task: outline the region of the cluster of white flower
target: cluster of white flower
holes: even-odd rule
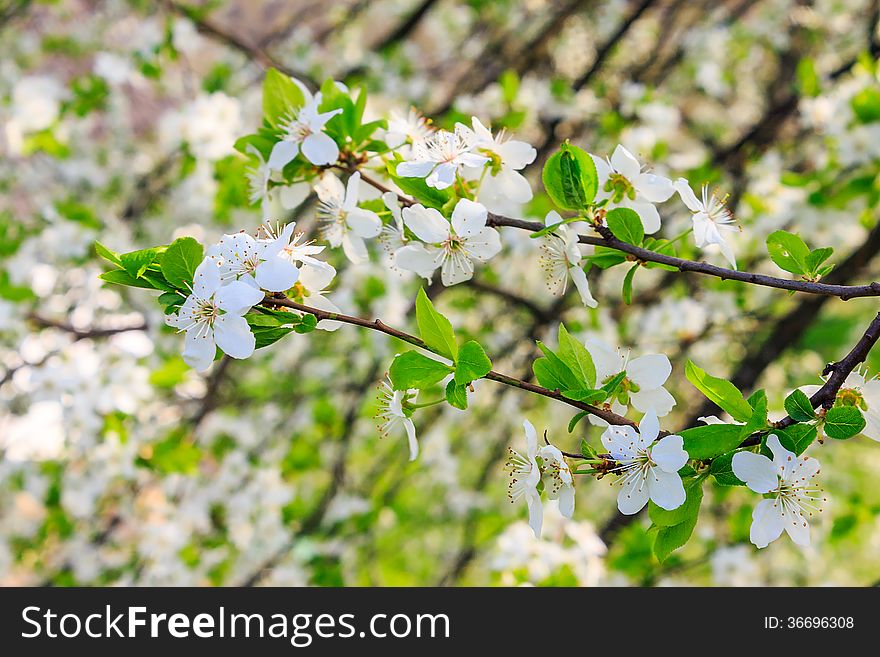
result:
[[[251,356],[255,348],[255,337],[244,315],[263,300],[266,292],[285,292],[298,283],[304,288],[313,307],[338,313],[337,308],[322,295],[336,273],[333,266],[311,257],[324,248],[298,242],[300,237],[293,234],[295,224],[291,223],[278,232],[265,225],[257,237],[241,232],[225,236],[207,251],[207,255],[195,271],[191,292],[177,313],[166,315],[166,323],[185,333],[183,357],[187,364],[200,371],[208,369],[213,361],[218,347],[230,357],[241,359]],[[334,329],[325,325],[320,328]]]

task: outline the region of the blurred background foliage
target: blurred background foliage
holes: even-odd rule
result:
[[[778,274],[764,247],[765,236],[780,227],[799,233],[811,247],[834,246],[832,282],[868,281],[877,278],[880,117],[876,0],[631,0],[550,2],[546,0],[217,1],[183,6],[175,1],[2,0],[0,9],[0,435],[0,584],[630,585],[863,585],[877,582],[880,547],[880,445],[862,437],[813,447],[829,501],[813,526],[813,547],[802,551],[783,539],[758,553],[748,541],[752,494],[709,486],[694,540],[660,566],[652,555],[646,517],[623,523],[606,481],[583,480],[573,521],[549,512],[542,540],[533,539],[520,506],[507,503],[503,461],[524,417],[574,451],[583,436],[597,444],[599,429],[582,424],[569,436],[569,412],[550,402],[481,382],[467,412],[435,407],[416,414],[423,456],[409,464],[403,437],[380,439],[375,429],[376,387],[399,345],[351,327],[289,338],[243,362],[221,361],[205,377],[188,370],[179,356],[179,342],[148,295],[102,287],[93,239],[122,252],[189,235],[213,242],[225,231],[257,228],[260,210],[248,206],[245,163],[231,145],[259,124],[262,70],[273,65],[308,82],[333,77],[370,90],[369,116],[416,106],[441,127],[475,115],[532,143],[540,154],[528,171],[537,197],[513,216],[542,218],[550,206],[539,185],[541,164],[563,138],[602,155],[621,142],[660,172],[717,185],[743,230],[733,239],[741,269]],[[712,410],[682,376],[686,357],[748,391],[766,387],[774,413],[792,388],[815,383],[825,363],[846,353],[877,309],[871,298],[845,302],[654,270],[639,273],[632,306],[619,300],[623,271],[590,272],[597,310],[548,294],[534,242],[513,229],[503,234],[505,249],[467,285],[429,289],[460,335],[478,338],[500,370],[529,377],[535,339],[552,339],[560,320],[579,338],[594,334],[635,353],[666,352],[675,369],[668,385],[679,402],[663,428],[684,428]],[[340,274],[331,298],[344,310],[406,328],[418,281],[392,270],[378,247],[369,263],[353,266],[331,253]],[[690,223],[683,206],[665,206],[663,235],[674,238]],[[314,237],[313,202],[289,217]],[[870,375],[880,370],[880,352],[867,361]],[[683,243],[684,257],[705,257]]]

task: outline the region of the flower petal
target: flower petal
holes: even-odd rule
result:
[[[288,260],[279,256],[274,256],[266,260],[257,266],[254,274],[257,284],[262,288],[269,291],[280,292],[287,290],[294,285],[298,278],[299,274],[299,270]]]
[[[627,378],[638,385],[641,389],[653,389],[662,386],[670,376],[672,369],[671,363],[665,354],[648,354],[631,360],[626,367]]]
[[[758,503],[753,511],[750,532],[750,541],[759,548],[764,548],[781,535],[784,525],[781,515],[781,505],[774,499],[765,499]]]
[[[221,281],[221,274],[216,259],[207,256],[194,271],[193,294],[200,299],[207,299],[220,287]]]
[[[452,214],[452,226],[458,236],[462,237],[466,237],[477,234],[485,228],[487,217],[487,209],[482,204],[466,199],[460,199],[456,205]]]
[[[353,208],[347,215],[346,220],[348,225],[355,234],[362,238],[369,238],[376,237],[381,232],[382,226],[382,222],[378,215],[374,212],[360,208]]]
[[[696,213],[703,209],[703,207],[693,191],[688,181],[684,178],[680,177],[673,184],[674,189],[679,195],[682,201],[689,210]]]
[[[282,140],[275,144],[271,152],[267,165],[270,169],[279,170],[283,169],[285,165],[294,159],[299,152],[299,144],[290,141]]]
[[[673,434],[665,437],[651,448],[651,457],[661,471],[672,473],[677,473],[686,463],[689,457],[687,453],[683,448],[683,437]]]
[[[647,476],[647,485],[651,500],[660,507],[667,510],[673,510],[678,508],[686,501],[686,493],[681,478],[677,472],[666,472],[658,468],[651,468]]]
[[[462,242],[467,253],[468,257],[474,258],[482,262],[487,261],[499,253],[502,247],[499,233],[495,229],[489,228],[484,228],[477,233],[464,238]]]
[[[732,467],[734,475],[746,483],[749,488],[755,492],[762,494],[766,493],[777,488],[779,483],[776,469],[772,461],[765,456],[749,452],[737,452],[732,459]]]
[[[577,289],[583,304],[588,307],[592,308],[596,308],[598,304],[597,300],[593,297],[590,290],[589,283],[584,270],[577,266],[573,266],[568,269],[569,274]]]
[[[419,451],[419,444],[417,440],[415,427],[411,418],[405,418],[403,421],[407,436],[409,445],[410,456],[408,460],[413,461],[418,457]]]
[[[660,418],[668,415],[676,403],[675,398],[663,387],[653,389],[644,389],[637,392],[630,393],[630,401],[635,409],[645,413],[649,408],[654,410]]]
[[[440,212],[433,208],[426,208],[419,203],[408,208],[404,208],[402,212],[405,224],[421,241],[428,243],[440,243],[448,238],[450,230],[450,225]]]
[[[301,147],[303,155],[312,163],[319,166],[333,164],[338,159],[339,151],[337,144],[331,137],[322,132],[318,132],[312,134],[305,138]]]
[[[648,445],[654,442],[659,434],[660,428],[658,418],[656,412],[652,409],[648,409],[639,423],[639,432],[643,443]]]
[[[197,371],[204,371],[208,369],[214,360],[216,352],[216,347],[212,331],[203,329],[202,330],[194,329],[186,332],[182,356],[185,363]]]
[[[216,319],[214,325],[214,332],[217,345],[228,355],[234,358],[241,359],[247,358],[252,355],[255,348],[255,338],[246,320],[241,316],[230,314],[225,314]]]
[[[263,292],[254,284],[249,284],[242,280],[234,281],[223,287],[216,293],[215,298],[218,307],[230,314],[235,315],[242,315],[249,309],[261,301],[264,297]]]
[[[647,503],[650,496],[648,484],[643,476],[639,475],[633,477],[624,483],[618,495],[617,502],[619,511],[625,515],[633,515],[639,512]]]
[[[403,247],[397,250],[394,255],[394,264],[398,268],[413,272],[422,277],[430,280],[437,265],[435,258],[435,254],[425,248],[424,244],[418,243],[414,243]]]
[[[630,182],[634,183],[640,172],[641,167],[637,159],[622,145],[618,145],[615,149],[611,157],[611,164],[615,171],[627,178]]]
[[[591,337],[585,340],[585,345],[593,360],[597,371],[597,381],[601,381],[624,370],[624,359],[618,350],[614,349],[600,339]]]
[[[657,209],[651,202],[638,201],[629,201],[622,204],[625,207],[629,207],[635,211],[639,216],[642,222],[646,234],[652,234],[658,231],[661,226],[661,219]]]
[[[665,202],[672,196],[675,191],[672,181],[667,178],[655,174],[647,173],[640,173],[633,182],[635,188],[638,194],[647,200],[654,203]]]

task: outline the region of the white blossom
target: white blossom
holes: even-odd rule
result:
[[[280,255],[288,245],[296,224],[291,223],[287,225],[275,239],[259,240],[244,232],[224,235],[218,244],[208,249],[208,256],[215,259],[219,268],[221,280],[224,284],[233,280],[241,280],[256,287],[275,292],[281,292],[290,288],[297,280],[300,272],[290,260]]]
[[[241,359],[249,357],[255,349],[255,339],[243,315],[253,306],[261,301],[265,295],[256,287],[237,280],[222,286],[220,269],[211,257],[204,259],[195,272],[192,292],[181,307],[178,313],[166,316],[166,323],[186,333],[182,358],[186,363],[200,372],[209,368],[214,359],[217,347],[233,358]]]
[[[544,237],[542,244],[541,266],[548,280],[548,286],[553,294],[557,296],[563,295],[566,291],[569,278],[574,282],[583,304],[588,307],[596,308],[599,303],[592,296],[586,274],[580,263],[582,259],[577,232],[567,225],[559,225],[552,233]],[[555,211],[551,211],[546,215],[545,222],[547,226],[559,224],[563,218]]]
[[[280,141],[275,144],[269,158],[268,165],[271,169],[280,170],[301,152],[308,161],[317,166],[332,164],[337,160],[339,153],[338,147],[334,140],[323,131],[327,122],[343,110],[337,109],[321,113],[318,109],[322,101],[322,94],[318,93],[312,98],[307,97],[303,106],[291,112],[282,122],[283,135]]]
[[[675,181],[674,186],[683,202],[692,213],[694,236],[696,246],[703,248],[711,244],[718,246],[722,254],[735,270],[736,260],[730,245],[726,240],[723,233],[737,231],[730,211],[725,207],[724,199],[718,199],[714,193],[710,197],[707,184],[702,187],[702,199],[698,199],[686,179],[680,178]]]
[[[598,338],[587,338],[585,345],[593,360],[596,369],[598,385],[602,385],[621,372],[625,372],[626,376],[621,385],[628,399],[637,410],[643,412],[653,409],[660,418],[667,415],[676,403],[674,397],[665,389],[664,385],[671,373],[672,368],[668,357],[662,354],[648,354],[629,360],[629,353],[625,356]],[[626,414],[627,406],[616,399],[612,404],[612,410],[620,414]],[[600,418],[590,416],[590,422],[599,426],[606,426],[606,422]]]
[[[481,202],[494,211],[500,211],[508,201],[519,204],[527,203],[533,196],[531,187],[527,179],[519,172],[535,160],[537,153],[536,149],[526,142],[507,138],[503,130],[495,135],[476,118],[472,117],[473,130],[476,138],[477,151],[490,155],[489,173],[482,182],[479,193]]]
[[[657,414],[651,408],[640,421],[638,431],[628,425],[609,425],[601,437],[602,443],[620,465],[613,471],[621,475],[618,481],[622,487],[618,495],[617,501],[620,512],[627,515],[638,513],[650,500],[662,508],[668,510],[676,509],[684,503],[686,494],[678,471],[687,463],[688,455],[683,448],[683,437],[676,435],[669,435],[656,442],[660,429]]]
[[[395,252],[395,264],[402,269],[414,272],[430,280],[435,269],[440,267],[443,285],[450,286],[471,279],[474,272],[474,262],[485,263],[501,250],[500,236],[496,230],[486,226],[488,212],[484,205],[466,199],[460,199],[454,208],[451,223],[437,210],[417,204],[403,210],[403,218],[406,226],[424,243],[411,243]]]
[[[419,444],[417,439],[415,426],[410,414],[404,407],[405,402],[415,400],[418,394],[418,390],[397,391],[386,381],[380,382],[379,405],[376,418],[379,423],[379,432],[382,437],[387,436],[391,431],[395,431],[402,427],[405,431],[408,441],[410,456],[409,460],[414,461],[419,455]]]
[[[319,198],[318,216],[322,223],[322,234],[333,247],[342,246],[344,253],[354,263],[360,263],[368,260],[368,253],[364,239],[378,236],[382,228],[382,221],[376,213],[357,206],[361,176],[359,172],[353,173],[349,178],[346,186],[334,175],[328,172],[324,174],[315,188]]]
[[[811,481],[819,472],[820,464],[815,458],[798,456],[783,447],[775,433],[767,437],[766,443],[773,456],[772,460],[766,456],[746,451],[737,452],[732,459],[733,473],[753,491],[768,497],[757,504],[753,512],[749,539],[759,548],[764,548],[781,535],[784,530],[797,545],[807,547],[810,543],[809,525],[804,515],[804,511],[811,515],[819,500],[820,489],[812,485]]]
[[[624,146],[618,144],[609,161],[592,155],[597,170],[598,182],[598,190],[596,200],[608,200],[607,208],[624,207],[632,209],[640,216],[646,234],[652,234],[659,230],[661,223],[660,215],[654,204],[668,200],[674,192],[672,181],[659,175],[643,172],[640,163]]]
[[[412,145],[410,157],[396,166],[397,176],[424,178],[428,186],[438,189],[445,189],[452,185],[461,167],[483,167],[490,159],[474,152],[477,144],[473,131],[461,124],[456,124],[454,132],[441,130]]]
[[[836,399],[845,405],[851,405],[861,409],[865,422],[865,427],[860,434],[880,443],[880,380],[876,377],[868,378],[866,372],[853,371],[847,377],[837,394]],[[820,386],[814,385],[800,387],[809,398],[819,390]]]
[[[539,493],[537,488],[542,478],[542,474],[537,462],[538,450],[537,434],[535,428],[528,420],[524,420],[523,425],[525,431],[526,445],[526,456],[508,447],[509,457],[505,467],[510,473],[511,478],[508,487],[508,495],[512,503],[524,497],[529,513],[529,524],[536,537],[540,537],[543,520],[543,510]]]

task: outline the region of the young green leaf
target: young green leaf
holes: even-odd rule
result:
[[[165,289],[155,285],[154,280],[148,277],[136,278],[123,269],[115,269],[100,274],[99,278],[110,283],[119,285],[149,289]]]
[[[693,478],[685,487],[686,493],[686,500],[682,505],[673,510],[666,510],[656,505],[653,501],[649,501],[648,510],[649,518],[653,524],[662,527],[671,527],[684,522],[698,515],[703,496],[702,483]]]
[[[589,352],[582,343],[570,335],[564,325],[560,323],[558,331],[559,357],[575,376],[582,385],[581,387],[592,389],[596,384],[596,369],[592,358]]]
[[[740,435],[744,438],[767,427],[768,423],[768,400],[765,390],[758,390],[750,396],[747,402],[753,409],[753,413],[749,420],[743,427]]]
[[[423,289],[419,289],[416,301],[416,317],[421,338],[428,347],[455,361],[458,355],[458,347],[451,324],[447,318],[437,311]]]
[[[119,257],[121,262],[121,266],[134,278],[140,278],[151,264],[153,264],[161,254],[163,249],[155,247],[123,254]]]
[[[626,255],[619,251],[606,247],[596,246],[593,255],[588,257],[588,261],[593,265],[601,269],[607,269],[622,263],[626,261]]]
[[[661,527],[656,535],[653,547],[653,551],[655,556],[661,563],[666,560],[671,553],[685,545],[690,538],[697,523],[698,515],[693,515],[683,522],[671,527]]]
[[[630,208],[619,207],[611,210],[606,214],[606,220],[609,228],[616,238],[622,241],[635,245],[641,245],[644,237],[644,228],[641,220],[638,214]]]
[[[796,424],[780,430],[774,430],[773,432],[779,439],[782,446],[798,455],[802,454],[817,437],[817,429],[815,425],[801,424]]]
[[[122,267],[122,262],[119,255],[98,241],[95,241],[94,246],[97,255],[106,260],[119,267]]]
[[[203,260],[204,252],[202,245],[192,237],[184,237],[176,240],[167,248],[162,258],[161,269],[165,280],[175,288],[189,291],[193,283],[195,270]]]
[[[829,409],[825,417],[824,429],[826,434],[830,437],[836,439],[847,439],[861,432],[864,428],[866,424],[865,420],[860,410],[853,406],[840,406]]]
[[[468,404],[467,399],[467,389],[466,385],[457,384],[454,380],[448,382],[445,391],[445,396],[448,403],[454,407],[463,410],[467,409]]]
[[[589,414],[587,411],[582,411],[573,416],[569,423],[568,428],[568,433],[572,433],[576,427],[579,422]]]
[[[540,341],[537,341],[537,345],[545,356],[550,366],[553,368],[554,376],[558,381],[562,383],[562,386],[556,386],[561,390],[575,390],[583,387],[578,378],[561,358]]]
[[[422,389],[427,388],[439,382],[451,372],[452,368],[446,365],[415,351],[408,351],[396,356],[389,370],[389,376],[395,390]]]
[[[715,479],[718,484],[722,486],[745,486],[746,484],[733,473],[732,464],[732,458],[735,452],[731,452],[717,457],[712,460],[709,470],[709,472]]]
[[[560,208],[568,210],[584,210],[593,202],[598,188],[598,178],[595,165],[590,155],[581,149],[566,142],[547,161],[542,172],[542,179],[545,189],[553,202]]]
[[[595,404],[604,401],[606,398],[606,393],[602,390],[580,389],[574,390],[566,390],[561,393],[564,397],[588,404]]]
[[[781,230],[777,230],[768,236],[766,242],[769,254],[772,260],[781,268],[797,275],[803,275],[809,272],[807,261],[810,251],[808,247],[798,235]]]
[[[829,247],[825,247],[816,249],[809,253],[805,261],[807,269],[807,273],[814,277],[818,273],[823,262],[829,258],[833,253],[833,248]]]
[[[807,422],[813,420],[816,416],[812,404],[807,396],[803,391],[796,389],[784,400],[784,407],[789,416],[794,420],[798,422]]]
[[[696,365],[688,359],[685,369],[686,378],[709,399],[736,420],[742,422],[747,422],[752,418],[753,410],[740,391],[730,382],[710,375]]]
[[[628,270],[623,282],[622,291],[622,300],[627,305],[631,305],[632,301],[633,287],[633,278],[639,266],[638,263]]]
[[[263,84],[263,115],[267,122],[274,127],[278,127],[282,121],[294,110],[302,105],[305,100],[303,92],[290,77],[274,68],[270,68],[266,72]]]
[[[492,365],[490,360],[481,346],[476,342],[472,340],[463,344],[459,350],[454,379],[456,383],[460,385],[465,385],[486,375],[491,369]]]
[[[739,446],[742,441],[742,426],[727,424],[713,424],[686,429],[679,432],[684,441],[684,449],[692,459],[710,459],[730,451]]]

